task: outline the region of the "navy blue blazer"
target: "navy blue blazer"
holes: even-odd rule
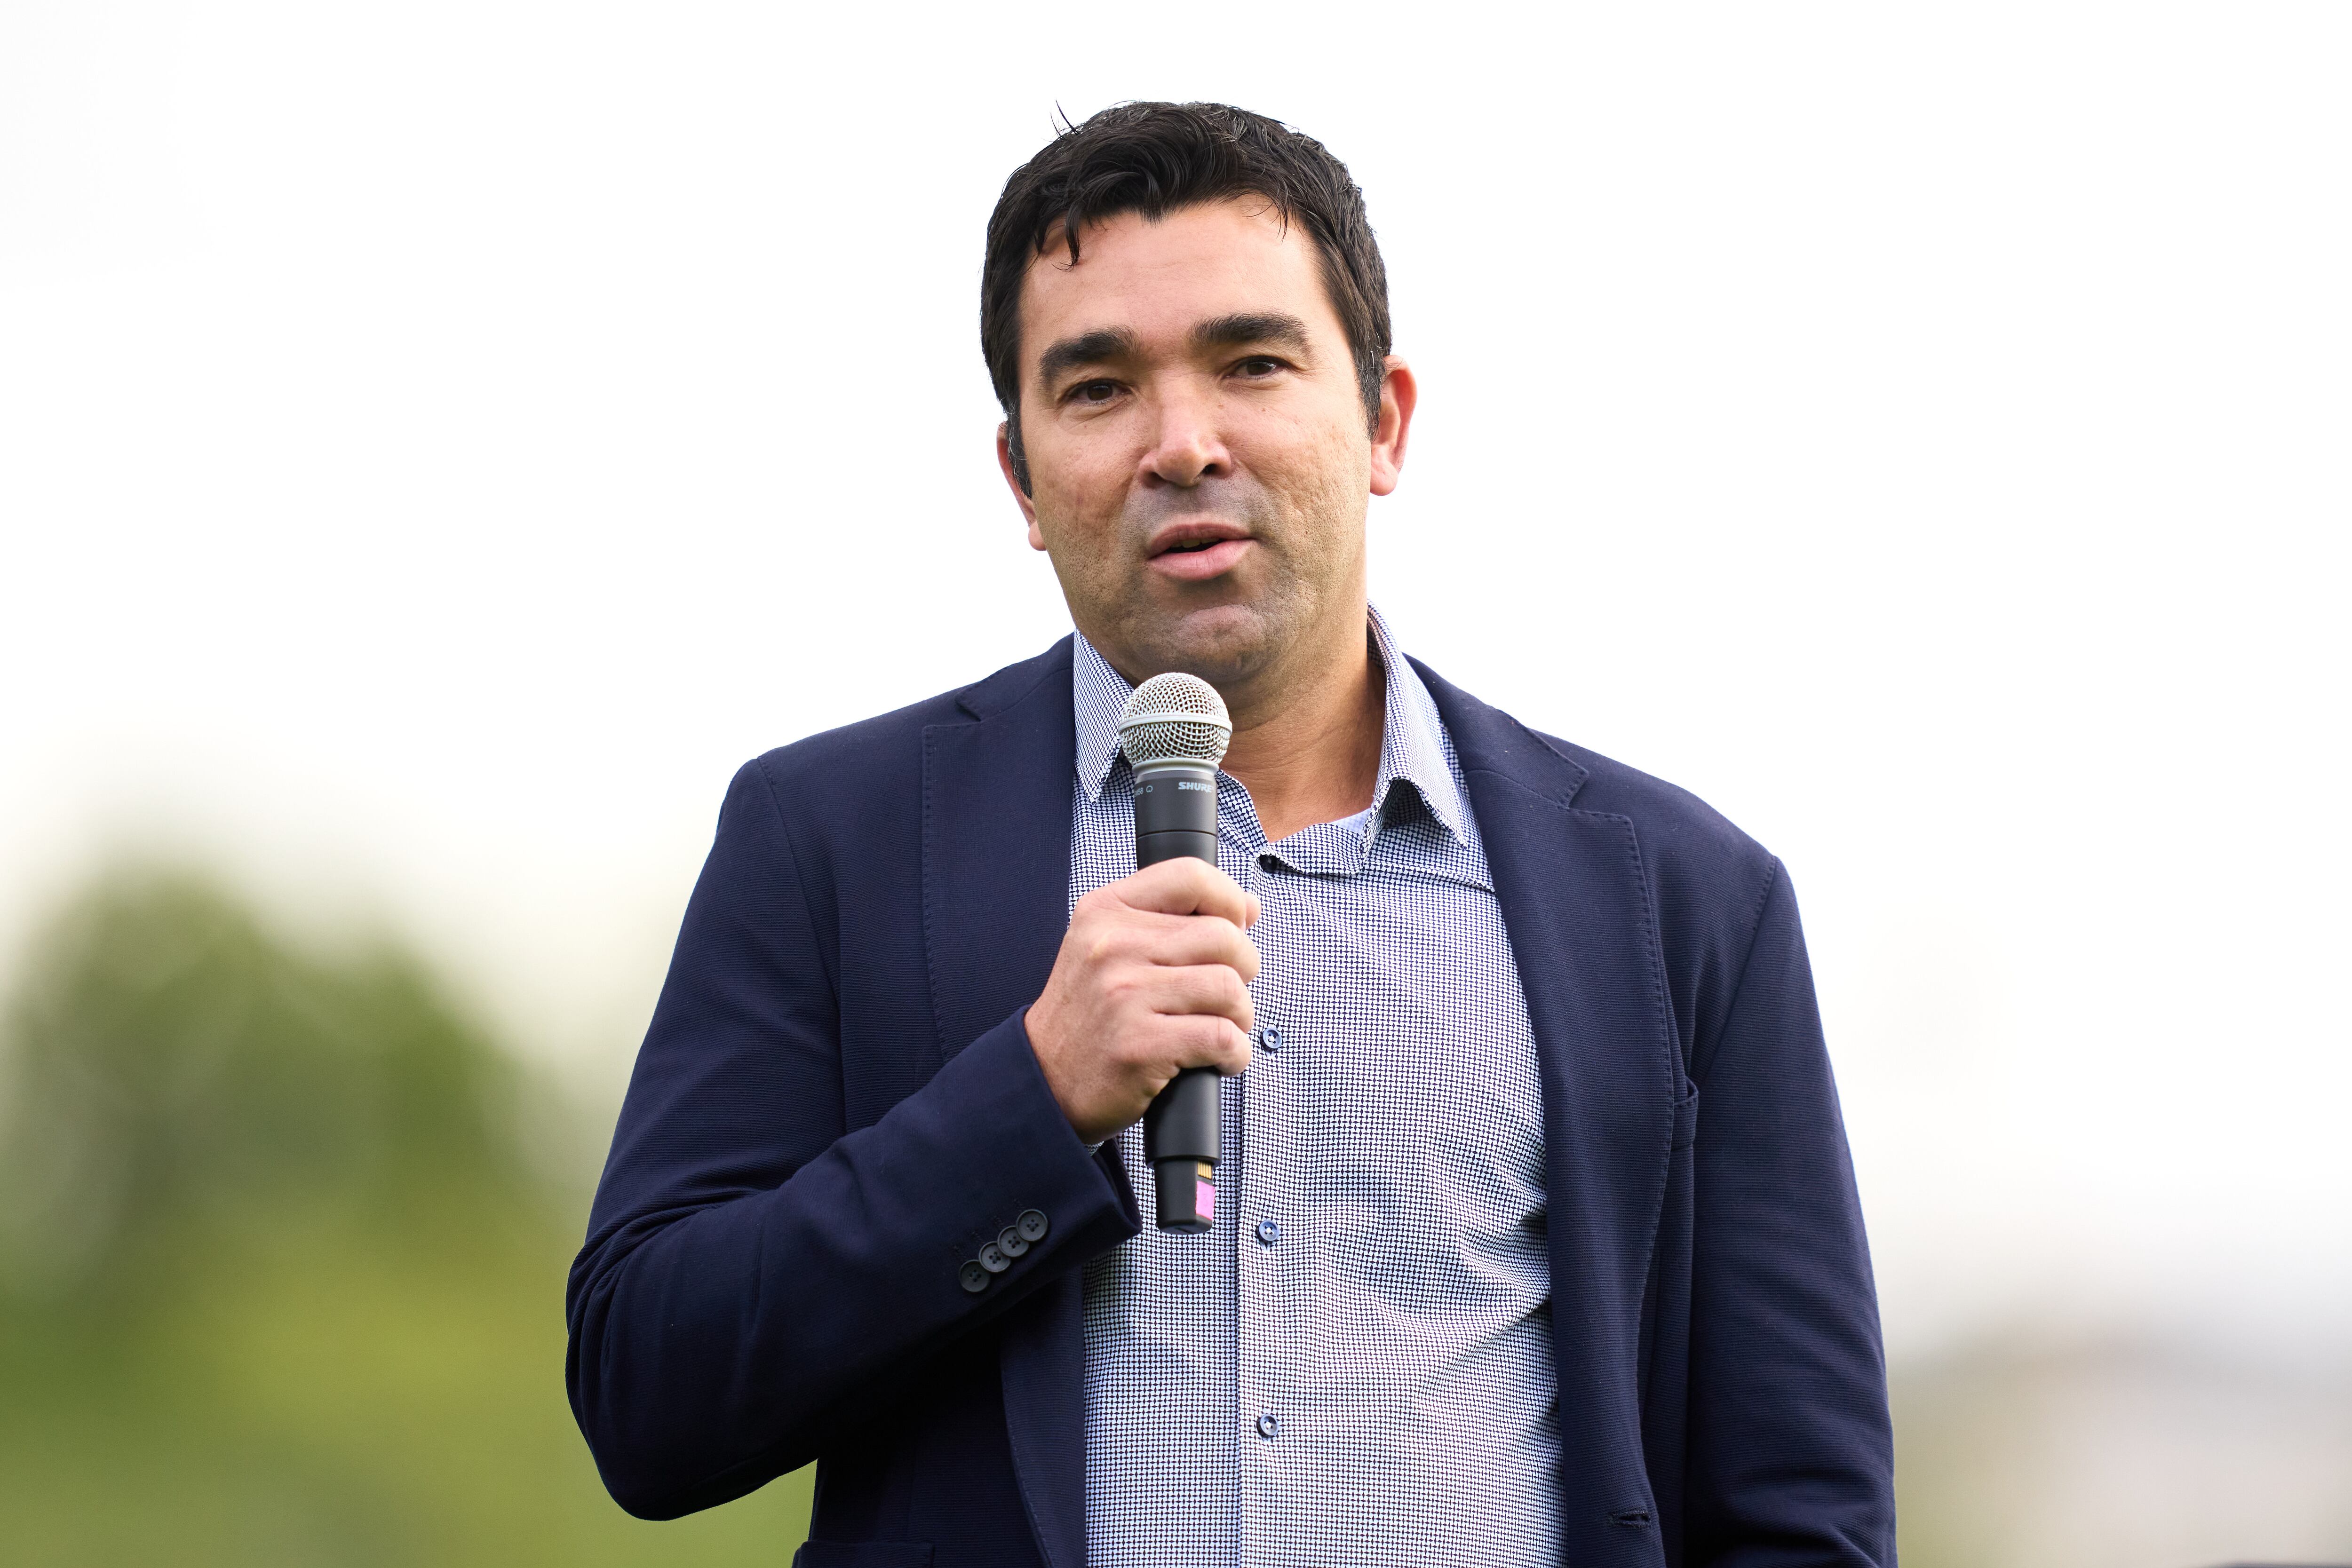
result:
[[[814,1459],[819,1466],[806,1568],[1085,1568],[1081,1265],[1139,1233],[1143,1218],[1115,1141],[1090,1156],[1048,1092],[1023,1025],[1066,932],[1074,732],[1069,640],[969,688],[766,754],[733,780],[628,1092],[568,1292],[570,1398],[607,1486],[630,1512],[666,1519],[729,1500]],[[1417,665],[1458,748],[1541,1053],[1566,1562],[1580,1565],[1893,1565],[1892,1458],[1881,1346],[1864,1228],[1792,894],[1779,862],[1687,793],[1516,723]],[[958,1281],[981,1243],[1034,1208],[1048,1232],[978,1295]]]

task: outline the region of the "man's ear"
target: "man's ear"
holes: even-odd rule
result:
[[[1400,356],[1386,357],[1378,418],[1372,435],[1370,490],[1375,497],[1390,495],[1398,485],[1405,455],[1410,427],[1417,399],[1417,385],[1410,367]]]
[[[1014,450],[1011,422],[1000,422],[996,436],[996,451],[1001,471],[1027,525],[1028,541],[1033,549],[1043,552],[1046,548],[1038,522],[1036,511],[1032,496],[1024,456]]]

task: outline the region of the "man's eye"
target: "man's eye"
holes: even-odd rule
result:
[[[1108,381],[1094,381],[1080,384],[1072,390],[1070,395],[1073,401],[1097,403],[1107,402],[1118,394],[1118,383]]]
[[[1244,376],[1261,378],[1277,373],[1283,367],[1281,361],[1271,357],[1255,356],[1243,361],[1237,368]]]

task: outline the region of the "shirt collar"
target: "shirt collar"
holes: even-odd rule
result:
[[[1409,662],[1401,654],[1380,611],[1370,609],[1370,631],[1387,678],[1381,756],[1373,800],[1373,833],[1377,834],[1396,781],[1411,784],[1429,811],[1457,841],[1466,844],[1465,816],[1433,699]],[[1098,799],[1122,758],[1118,747],[1118,720],[1133,688],[1079,632],[1075,635],[1073,674],[1077,777],[1090,801]]]

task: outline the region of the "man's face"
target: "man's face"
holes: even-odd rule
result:
[[[1247,684],[1342,617],[1361,646],[1366,497],[1393,488],[1412,392],[1409,376],[1396,361],[1382,405],[1382,441],[1371,436],[1345,332],[1327,295],[1313,239],[1253,197],[1181,209],[1154,223],[1129,213],[1085,230],[1076,267],[1056,247],[1032,264],[1021,292],[1021,426],[1033,495],[1020,495],[1033,548],[1048,551],[1078,628],[1130,679],[1181,668],[1224,687]]]

